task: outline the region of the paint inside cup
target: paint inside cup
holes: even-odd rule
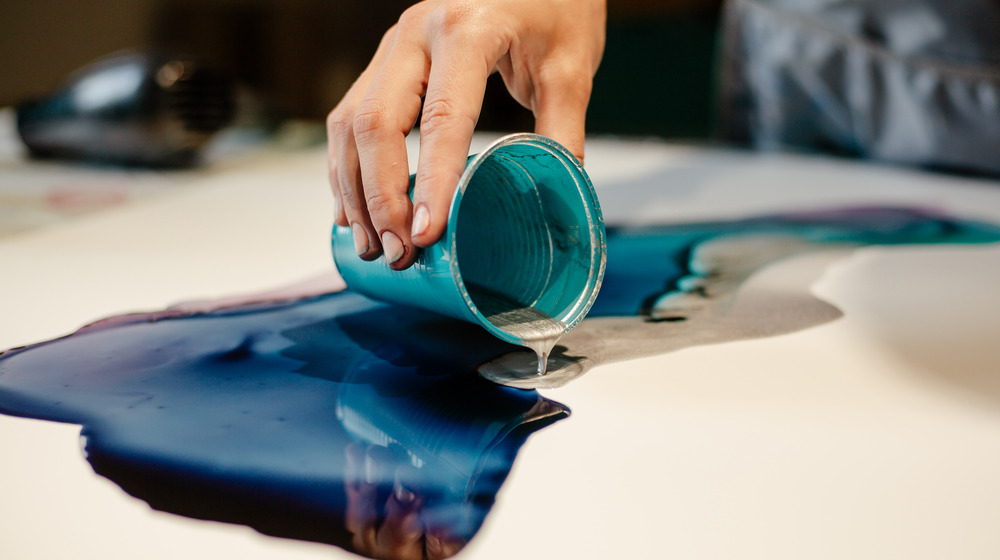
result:
[[[604,266],[603,224],[593,189],[578,162],[563,147],[542,141],[523,142],[499,145],[470,162],[462,192],[453,209],[457,263],[460,279],[471,303],[501,337],[535,349],[540,361],[539,371],[544,372],[544,360],[557,339],[581,320],[596,296]]]
[[[476,323],[501,340],[531,348],[538,356],[543,373],[546,357],[557,339],[581,321],[595,300],[605,271],[606,239],[601,211],[594,188],[578,160],[563,146],[544,136],[521,133],[502,137],[478,154],[471,156],[454,192],[445,235],[436,243],[419,251],[415,265],[400,271],[392,270],[383,258],[365,262],[356,255],[351,228],[337,225],[332,230],[332,249],[337,266],[347,285],[361,294],[387,302],[418,307]],[[415,189],[415,175],[410,176],[410,189]]]

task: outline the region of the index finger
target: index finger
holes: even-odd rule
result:
[[[445,230],[450,203],[465,165],[473,133],[480,114],[487,81],[494,65],[482,52],[458,38],[448,37],[434,43],[430,57],[432,61],[420,125],[420,149],[413,197],[414,209],[412,239],[418,246],[427,246],[435,242]]]
[[[425,53],[409,33],[400,32],[383,65],[375,75],[369,86],[354,118],[354,138],[357,149],[367,213],[373,228],[372,234],[381,241],[387,264],[398,270],[408,267],[416,256],[409,239],[411,204],[408,194],[409,176],[405,138],[418,114],[428,64]],[[348,218],[351,213],[348,205]]]
[[[350,442],[345,450],[346,464],[344,481],[347,500],[345,516],[345,528],[353,534],[352,543],[357,552],[371,556],[377,553],[376,526],[378,514],[376,510],[377,488],[377,480],[369,480],[365,473],[367,457],[365,447],[356,442]]]

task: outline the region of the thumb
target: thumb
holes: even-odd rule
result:
[[[586,112],[590,97],[592,83],[588,75],[581,78],[556,80],[539,88],[535,113],[535,132],[553,139],[563,145],[583,163]]]

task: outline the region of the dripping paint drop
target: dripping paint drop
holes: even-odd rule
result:
[[[774,316],[736,313],[719,304],[762,267],[790,256],[870,245],[997,242],[1000,228],[906,208],[865,208],[806,214],[770,216],[730,222],[609,229],[606,281],[588,319],[564,337],[564,324],[544,315],[493,317],[523,325],[534,356],[469,324],[416,309],[374,302],[349,291],[251,303],[193,304],[159,312],[115,317],[83,328],[69,336],[0,354],[0,413],[80,424],[85,457],[97,472],[155,508],[191,517],[248,525],[265,534],[332,544],[367,556],[379,555],[361,535],[398,535],[404,519],[419,518],[423,532],[393,548],[421,558],[429,542],[453,555],[478,532],[528,436],[570,414],[568,408],[533,391],[498,386],[476,375],[514,386],[551,387],[569,382],[596,365],[703,344],[790,332],[839,317],[839,311],[818,300],[793,299],[798,308],[776,325]],[[779,308],[786,300],[763,302]]]
[[[513,310],[488,316],[487,320],[502,330],[520,339],[522,345],[534,352],[537,359],[536,375],[545,375],[547,371],[548,358],[553,348],[566,331],[566,324],[553,318],[539,310],[531,307],[521,307]]]

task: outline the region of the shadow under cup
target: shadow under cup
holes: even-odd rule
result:
[[[549,138],[532,134],[515,134],[501,138],[479,154],[470,157],[452,201],[447,229],[439,242],[422,250],[414,266],[402,271],[391,271],[383,257],[367,263],[354,254],[350,228],[334,227],[334,256],[343,277],[351,288],[376,299],[415,306],[477,323],[502,340],[522,345],[538,331],[538,321],[546,321],[561,333],[570,330],[581,321],[595,300],[603,277],[606,259],[606,241],[602,214],[591,182],[577,159],[565,148]]]

